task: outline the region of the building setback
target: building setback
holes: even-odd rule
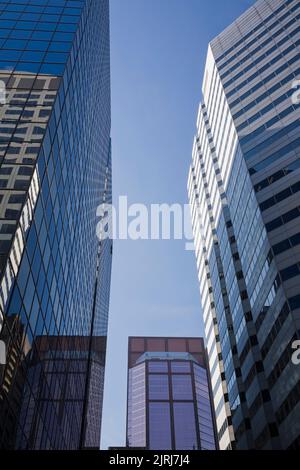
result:
[[[147,337],[129,337],[128,366],[127,428],[127,447],[143,448],[157,450],[216,450],[214,419],[212,409],[210,383],[207,371],[206,354],[203,338],[169,338]]]
[[[300,243],[299,220],[300,161],[299,156],[300,106],[293,97],[295,80],[300,77],[300,2],[296,0],[260,0],[209,44],[203,87],[203,96],[199,110],[188,184],[204,321],[220,448],[257,449],[279,449],[300,448],[300,369],[291,361],[293,341],[299,339],[300,321]]]
[[[97,207],[102,203],[111,202],[110,81],[109,0],[0,0],[0,83],[5,85],[5,103],[1,95],[0,115],[0,338],[7,346],[7,363],[0,375],[0,448],[57,449],[99,448],[112,254],[112,245],[109,239],[99,241],[96,235]]]

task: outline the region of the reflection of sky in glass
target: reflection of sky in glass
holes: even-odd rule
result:
[[[171,443],[171,437],[170,414],[170,407],[169,403],[149,403],[149,413],[150,445],[150,449],[161,450],[166,450],[172,448]]]
[[[191,376],[189,375],[172,375],[172,383],[173,399],[176,400],[192,400],[193,398],[192,385]]]
[[[149,391],[149,399],[152,400],[168,400],[169,398],[169,383],[168,376],[166,375],[151,375],[151,373],[148,377]]]
[[[176,403],[175,401],[174,405],[174,417],[175,437],[175,441],[176,449],[181,450],[194,449],[198,448],[197,444],[197,440],[195,422],[194,402],[180,403]]]
[[[94,295],[98,241],[96,237],[96,208],[103,199],[111,199],[111,186],[105,182],[106,169],[110,172],[110,93],[108,0],[94,1],[93,12],[88,6],[88,2],[77,0],[24,0],[10,1],[0,0],[0,80],[6,83],[6,104],[0,107],[0,119],[3,125],[0,131],[0,161],[0,271],[5,272],[0,284],[0,304],[6,324],[16,318],[21,320],[24,334],[34,353],[34,362],[27,361],[21,383],[14,382],[5,405],[19,429],[12,432],[10,439],[18,434],[18,447],[77,448],[81,428],[82,410],[78,411],[78,400],[83,398],[86,370],[72,373],[68,367],[74,362],[86,361],[83,357],[73,358],[73,346],[59,349],[58,343],[50,342],[50,337],[60,337],[61,341],[76,336],[78,340],[74,349],[88,355],[84,337],[90,334]],[[97,337],[92,345],[93,350],[89,396],[87,415],[88,428],[85,444],[97,447],[100,439],[100,419],[104,381],[105,338],[107,331],[107,321],[111,255],[111,247],[107,242],[101,248],[94,332],[104,337],[99,350]],[[65,357],[65,368],[58,373],[46,371],[46,358],[41,368],[39,361],[44,355],[43,342],[49,341],[47,360],[54,365],[61,357]],[[17,339],[10,328],[10,340],[17,351]],[[18,397],[26,379],[28,383],[24,388],[23,401]],[[83,14],[85,27],[77,28]],[[53,406],[53,399],[61,400]],[[89,84],[89,89],[78,84]]]
[[[200,351],[204,351],[202,338],[146,338],[130,337],[129,342],[129,350],[128,417],[127,436],[130,446],[137,442],[151,449],[165,449],[170,448],[179,450],[192,449],[215,449],[214,432],[210,402],[207,373],[202,364],[204,360]],[[165,347],[163,351],[149,351],[149,340],[154,347],[156,340],[159,347],[164,341]],[[185,342],[186,351],[169,351],[170,345],[181,347]],[[195,358],[196,354],[201,356],[198,364]],[[143,436],[143,440],[139,438],[138,433]],[[193,348],[193,355],[188,349]],[[146,427],[148,432],[146,437]]]
[[[33,6],[27,8],[34,8],[35,12],[26,11],[26,5],[19,5],[23,11],[16,11],[16,5],[8,6],[1,16],[0,22],[1,36],[0,69],[33,73],[41,73],[53,75],[62,75],[67,59],[67,54],[70,50],[80,17],[82,4],[78,3],[78,8],[68,8],[68,3],[55,6],[46,6],[46,2],[42,2]],[[49,11],[56,8],[57,14],[54,15]],[[11,30],[15,31],[13,35],[9,34]]]
[[[198,418],[201,444],[201,448],[205,450],[215,450],[215,443],[212,414],[210,400],[209,396],[208,383],[207,372],[202,368],[194,364],[194,368],[195,386],[197,402],[198,412]]]
[[[149,372],[165,372],[165,374],[168,370],[168,365],[166,361],[150,361],[148,365]]]
[[[145,400],[146,402],[145,379],[145,364],[137,366],[129,371],[128,384],[128,444],[132,447],[144,447],[146,444],[146,407]]]
[[[173,361],[171,364],[171,368],[172,372],[181,372],[190,373],[190,364],[187,362],[177,362]]]

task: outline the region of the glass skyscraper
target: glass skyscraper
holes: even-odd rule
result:
[[[300,75],[300,2],[296,0],[260,0],[209,44],[203,87],[203,98],[199,108],[188,186],[204,320],[220,448],[257,449],[287,449],[300,447],[300,368],[292,363],[292,343],[300,337],[300,209],[299,202],[300,180],[300,106],[294,98],[295,86],[294,82]]]
[[[0,0],[0,83],[6,97],[1,96],[0,117],[0,339],[5,341],[7,352],[6,366],[0,372],[0,447],[28,449],[64,449],[99,448],[112,254],[112,241],[96,237],[97,206],[111,202],[110,81],[109,0]]]
[[[127,447],[142,448],[153,450],[216,450],[214,417],[212,407],[210,384],[207,368],[205,348],[203,338],[179,338],[129,337],[128,370],[127,427]]]

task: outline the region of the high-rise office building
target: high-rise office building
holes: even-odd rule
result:
[[[1,374],[0,393],[0,448],[38,449],[99,448],[112,252],[112,240],[96,237],[97,206],[111,201],[110,84],[109,0],[0,0],[0,81],[1,87],[0,122],[0,339],[6,342],[8,354],[7,366]]]
[[[214,418],[212,407],[209,375],[207,371],[206,354],[203,338],[169,338],[147,337],[129,337],[128,364],[127,430],[127,447],[131,447],[159,450],[216,450]]]
[[[220,448],[263,449],[300,448],[300,368],[291,361],[293,340],[299,339],[300,321],[300,244],[299,221],[300,160],[299,119],[300,107],[295,98],[295,81],[300,75],[300,2],[296,0],[260,0],[209,44],[203,87],[203,97],[199,109],[188,186],[204,320]]]
[[[74,336],[41,336],[36,338],[36,346],[27,375],[29,385],[23,389],[23,394],[19,416],[20,428],[23,432],[18,432],[16,439],[16,447],[22,449],[27,447],[29,441],[34,449],[47,448],[49,441],[48,434],[44,431],[45,419],[52,416],[53,449],[66,448],[72,450],[80,448],[99,448],[101,415],[103,396],[104,370],[105,361],[106,337],[91,337],[94,344],[90,345],[91,338],[87,336],[82,337]],[[32,396],[31,390],[35,390],[35,397]],[[55,409],[60,410],[60,414],[54,413]]]

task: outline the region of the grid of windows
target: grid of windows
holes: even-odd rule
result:
[[[127,420],[127,441],[129,446],[136,447],[146,447],[146,378],[145,363],[130,369],[128,376],[128,397]]]
[[[148,385],[149,389],[148,393],[150,401],[151,400],[168,400],[169,398],[169,384],[168,375],[159,375],[149,374],[148,379]]]
[[[85,0],[75,0],[70,2],[54,0],[52,3],[48,1],[30,2],[19,0],[11,2],[1,0],[0,30],[0,43],[1,47],[0,58],[0,69],[13,72],[24,71],[28,73],[58,75],[62,75],[74,37],[82,12]]]
[[[205,369],[194,364],[195,388],[197,399],[197,408],[200,434],[201,448],[205,450],[216,450],[214,432],[212,411],[210,397],[207,373]]]
[[[164,445],[170,445],[172,433],[174,433],[175,449],[179,450],[192,449],[200,449],[212,450],[216,449],[213,420],[208,383],[208,378],[205,369],[188,361],[163,361],[159,367],[159,362],[148,361],[148,384],[150,449],[162,449]],[[158,409],[162,414],[162,421],[161,426],[158,430]],[[199,437],[197,437],[196,421],[198,424]],[[193,366],[193,376],[191,370]]]
[[[128,400],[127,405],[127,441],[130,447],[144,447],[155,450],[168,449],[178,450],[193,449],[199,449],[212,450],[216,449],[214,422],[211,404],[211,395],[205,359],[203,357],[200,365],[193,355],[204,354],[204,344],[202,339],[167,338],[163,340],[159,338],[129,338]],[[157,352],[153,350],[155,343],[160,347],[168,345],[168,352]],[[139,357],[134,356],[135,364],[130,364],[137,349],[140,351]],[[145,350],[150,343],[152,349],[152,353]],[[186,359],[186,354],[189,349],[191,355]]]
[[[200,105],[188,184],[203,309],[207,331],[211,372],[214,378],[215,405],[219,438],[221,448],[227,448],[231,437],[237,448],[288,448],[298,441],[290,429],[296,429],[298,410],[294,392],[300,373],[290,366],[290,339],[300,337],[297,328],[299,301],[300,256],[297,223],[300,214],[298,205],[299,181],[299,106],[292,98],[294,80],[298,79],[300,68],[299,40],[300,5],[297,0],[275,0],[271,2],[259,1],[210,43],[203,89],[203,99]],[[264,399],[258,388],[269,380],[269,396]],[[224,405],[229,399],[233,419],[227,419]],[[234,430],[234,438],[227,432],[229,428]],[[218,374],[218,364],[224,375]]]
[[[230,47],[223,53],[219,55],[216,59],[216,63],[219,64],[225,57],[226,59],[222,65],[218,67],[220,70],[225,67],[233,60],[239,58],[240,54],[249,48],[257,43],[257,41],[267,34],[270,30],[278,24],[278,19],[275,17],[284,11],[287,11],[286,16],[289,12],[286,7],[293,3],[293,0],[288,0],[278,7],[274,9],[274,11],[264,19],[264,23],[259,22],[251,31],[245,34]],[[231,52],[243,45],[247,41],[247,45],[243,48],[238,50],[235,54],[231,55]],[[263,25],[268,25],[268,29],[263,29],[257,36],[256,34],[259,30],[263,28]],[[271,25],[267,24],[271,21],[272,23]],[[248,39],[252,40],[248,42]],[[281,20],[283,18],[280,16]]]
[[[63,449],[99,446],[101,421],[111,259],[111,244],[98,242],[96,235],[96,209],[100,203],[111,199],[109,14],[108,0],[0,0],[0,79],[6,83],[6,104],[0,106],[0,182],[1,190],[0,213],[0,264],[1,274],[0,297],[0,329],[15,352],[13,376],[9,388],[1,382],[0,438],[1,446],[6,448]],[[73,348],[67,347],[67,338],[76,338]],[[78,372],[69,372],[78,359]],[[91,334],[93,338],[88,348],[86,343]],[[90,386],[88,395],[86,384],[88,379]],[[72,392],[77,400],[70,399]],[[21,330],[23,341],[18,338]]]
[[[170,414],[170,403],[149,403],[149,431],[150,437],[149,448],[155,450],[165,450],[172,449],[171,429]]]
[[[197,450],[198,448],[197,437],[196,432],[195,415],[194,404],[190,402],[174,402],[174,417],[175,439],[175,443],[176,449],[181,450]]]

